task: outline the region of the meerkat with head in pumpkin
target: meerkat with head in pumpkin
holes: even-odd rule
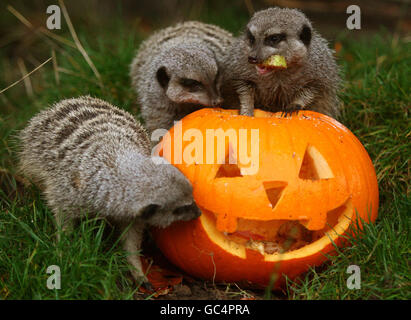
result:
[[[242,35],[236,40],[226,56],[224,67],[224,79],[225,85],[223,98],[233,104],[240,103],[242,115],[253,115],[254,106],[264,110],[292,112],[308,108],[337,118],[339,111],[339,104],[337,96],[337,90],[339,82],[338,69],[332,51],[328,48],[327,43],[313,28],[311,23],[303,13],[294,9],[269,8],[255,13],[247,25]]]
[[[165,227],[178,220],[189,220],[198,217],[200,213],[193,199],[191,184],[181,172],[161,158],[151,157],[149,140],[145,130],[129,113],[102,100],[87,96],[61,101],[32,118],[20,135],[21,140],[20,167],[25,176],[37,183],[44,193],[45,198],[55,215],[58,226],[64,229],[75,219],[87,212],[105,217],[119,227],[121,232],[126,231],[124,235],[124,248],[129,252],[128,261],[134,268],[131,273],[138,280],[147,280],[143,273],[139,256],[137,252],[141,247],[143,232],[147,226]]]
[[[132,63],[130,75],[132,80],[132,84],[137,93],[143,119],[149,132],[159,128],[170,129],[174,121],[180,119],[203,106],[210,106],[214,107],[220,105],[222,101],[220,91],[222,77],[220,67],[226,50],[234,39],[230,33],[216,26],[195,21],[188,21],[158,31],[142,43],[137,54]]]

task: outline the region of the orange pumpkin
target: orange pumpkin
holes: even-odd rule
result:
[[[237,110],[202,109],[187,116],[164,137],[159,149],[160,154],[182,171],[192,183],[195,201],[202,211],[201,217],[192,221],[175,223],[164,229],[154,229],[153,233],[156,243],[168,259],[189,274],[205,279],[229,282],[245,281],[265,286],[271,282],[276,288],[284,282],[283,274],[293,279],[311,266],[318,266],[326,260],[325,254],[335,253],[332,242],[340,246],[344,243],[342,235],[347,233],[350,225],[361,226],[360,217],[366,221],[375,221],[378,209],[378,189],[375,171],[367,152],[358,140],[348,129],[332,118],[312,111],[303,111],[289,118],[256,109],[254,117],[239,116]],[[212,135],[219,129],[227,135],[219,140]],[[196,149],[195,146],[202,146],[203,150]],[[257,162],[252,163],[252,158],[256,158]]]

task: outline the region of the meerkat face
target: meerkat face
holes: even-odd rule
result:
[[[188,180],[178,169],[170,164],[163,158],[156,157],[157,159],[156,163],[152,162],[147,164],[144,169],[148,178],[145,183],[148,184],[143,187],[145,194],[144,198],[138,203],[135,209],[139,211],[141,219],[145,221],[148,225],[159,227],[166,227],[176,221],[187,221],[197,218],[201,215],[201,211],[197,206],[193,198],[191,183]],[[140,179],[140,187],[142,181]]]
[[[309,50],[312,34],[312,29],[310,21],[300,11],[293,9],[270,8],[266,10],[260,11],[254,14],[249,23],[247,24],[243,39],[246,45],[246,49],[248,62],[255,65],[258,74],[263,75],[279,69],[271,68],[262,65],[264,61],[274,55],[279,55],[285,58],[287,66],[298,65],[306,56]]]
[[[201,215],[201,212],[193,200],[192,203],[188,205],[183,205],[173,208],[165,208],[160,205],[156,204],[151,204],[144,208],[141,215],[142,218],[147,224],[152,226],[164,228],[177,221],[188,221],[197,218]]]
[[[189,46],[175,48],[167,52],[167,56],[162,59],[162,64],[158,69],[156,75],[157,80],[168,98],[175,103],[180,104],[197,104],[205,106],[219,106],[223,100],[220,96],[221,79],[216,61],[213,53],[207,49]]]

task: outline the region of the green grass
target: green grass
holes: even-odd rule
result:
[[[41,199],[36,194],[30,202],[5,204],[2,209],[0,245],[2,249],[0,255],[0,279],[1,297],[10,299],[132,299],[138,288],[126,277],[128,268],[125,257],[125,253],[119,250],[112,233],[104,234],[105,226],[104,221],[95,219],[86,219],[77,226],[76,231],[68,235],[63,234],[60,243],[56,243],[55,230],[52,215]],[[50,265],[56,265],[60,267],[61,275],[61,290],[50,290],[46,288],[47,279],[50,275],[45,272]]]
[[[102,76],[103,87],[100,87],[93,72],[76,49],[61,45],[56,50],[58,65],[71,73],[60,73],[60,84],[56,83],[52,65],[48,64],[31,77],[35,95],[28,97],[21,82],[0,96],[0,166],[9,170],[12,174],[2,176],[0,196],[0,299],[127,299],[135,297],[137,287],[130,278],[124,252],[117,242],[117,238],[101,220],[86,219],[80,223],[76,232],[63,237],[61,243],[56,244],[53,218],[36,188],[15,193],[19,188],[12,175],[16,170],[17,148],[14,136],[36,112],[63,98],[88,94],[102,98],[131,112],[138,117],[138,110],[128,76],[128,67],[142,36],[117,23],[115,28],[93,31],[95,33],[79,32],[80,40]],[[352,40],[346,34],[339,37],[344,48],[337,54],[346,80],[341,95],[345,107],[341,121],[354,132],[366,148],[374,162],[379,182],[380,200],[379,217],[375,225],[366,225],[364,233],[352,240],[354,245],[344,249],[325,266],[311,270],[297,283],[290,283],[286,290],[289,299],[411,299],[410,264],[410,164],[411,154],[409,113],[411,104],[410,91],[411,45],[401,39],[395,40],[383,31],[380,35]],[[0,52],[0,88],[4,88],[20,76],[14,72],[16,62]],[[62,274],[62,289],[57,291],[46,289],[47,267],[54,264],[60,266]],[[347,277],[346,268],[353,263],[361,267],[361,290],[349,290],[346,286]],[[206,16],[206,20],[234,30],[244,21],[224,20]],[[41,37],[36,45],[39,52],[38,60],[45,61],[50,55],[50,49]],[[264,296],[268,298],[279,298],[275,293]],[[27,62],[27,69],[36,67]]]

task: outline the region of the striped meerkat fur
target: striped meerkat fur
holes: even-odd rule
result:
[[[177,220],[189,220],[199,216],[199,211],[193,200],[191,184],[180,171],[161,158],[155,158],[160,164],[156,164],[151,157],[150,142],[144,129],[130,114],[99,99],[87,96],[61,101],[32,118],[27,126],[20,134],[21,145],[20,158],[20,168],[25,175],[40,186],[55,216],[58,227],[64,229],[68,227],[74,218],[78,218],[86,212],[106,217],[122,230],[132,224],[124,238],[124,247],[130,254],[128,259],[134,268],[132,272],[136,279],[146,280],[142,272],[140,259],[137,252],[140,248],[144,228],[148,225],[164,227]]]
[[[142,43],[131,65],[130,75],[133,86],[137,93],[142,115],[146,127],[150,133],[155,129],[159,128],[168,129],[173,125],[173,121],[178,120],[203,106],[216,106],[222,103],[220,92],[222,73],[220,69],[226,50],[234,40],[232,34],[216,26],[195,21],[188,21],[158,31]]]

